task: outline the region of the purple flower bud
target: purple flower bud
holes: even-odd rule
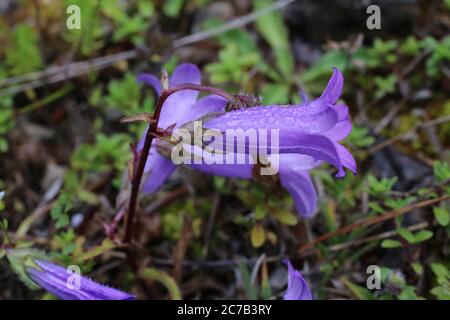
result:
[[[42,288],[60,298],[66,300],[134,300],[135,296],[129,294],[118,290],[95,282],[86,277],[84,277],[75,273],[70,270],[44,260],[35,259],[34,261],[38,267],[27,267],[27,275],[38,285]]]
[[[288,267],[288,287],[284,295],[284,300],[312,300],[312,294],[306,282],[300,272],[293,267],[290,261],[286,259],[284,262]]]

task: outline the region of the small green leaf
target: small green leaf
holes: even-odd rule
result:
[[[438,161],[434,164],[433,168],[434,174],[438,182],[443,182],[449,179],[450,179],[450,165],[446,162],[442,162]]]
[[[388,239],[382,240],[381,247],[389,249],[392,248],[398,248],[402,247],[402,243],[396,240]]]
[[[412,286],[406,286],[398,296],[398,299],[401,300],[416,300],[417,298],[417,296],[415,292],[415,288]]]
[[[439,263],[432,263],[431,265],[431,269],[438,279],[438,282],[442,282],[441,280],[449,279],[450,281],[450,273],[444,265]]]
[[[370,291],[363,287],[359,286],[344,278],[345,279],[342,279],[343,284],[350,290],[357,299],[362,300],[373,300],[374,298]]]
[[[262,206],[256,206],[256,207],[254,211],[254,215],[256,220],[262,220],[266,215],[266,209]]]
[[[278,104],[285,104],[288,102],[289,90],[288,86],[284,84],[266,84],[262,89],[261,93],[262,97],[262,101],[265,105]]]
[[[291,51],[287,28],[284,23],[282,14],[278,11],[272,11],[271,13],[260,16],[256,22],[257,29],[270,45],[275,55],[277,66],[283,76],[290,78],[292,76],[294,69],[294,60]],[[261,9],[269,6],[273,4],[274,0],[255,0],[253,3],[256,9]]]
[[[180,290],[177,284],[173,278],[165,272],[159,270],[155,268],[145,268],[140,274],[141,277],[159,282],[165,286],[168,290],[170,294],[172,300],[181,300],[181,295]]]
[[[344,72],[347,64],[348,58],[346,53],[342,51],[338,50],[334,50],[326,53],[319,59],[305,72],[301,75],[301,79],[307,83],[311,83],[317,79],[321,77],[329,76],[332,72],[332,68],[335,67]]]
[[[178,16],[182,8],[184,0],[166,0],[168,1],[164,1],[163,12],[168,16],[173,18]]]
[[[260,247],[265,243],[266,237],[264,228],[259,223],[252,228],[251,235],[251,242],[253,247],[256,248]]]
[[[412,232],[405,228],[398,228],[397,231],[399,235],[405,239],[409,243],[413,243],[415,241],[415,237]]]
[[[428,230],[422,230],[418,232],[414,235],[414,243],[420,243],[425,241],[433,237],[433,232]]]
[[[434,207],[433,210],[435,217],[438,222],[441,226],[446,226],[449,224],[450,220],[450,213],[446,210],[438,207]]]
[[[272,212],[272,215],[283,224],[292,226],[297,224],[298,220],[297,221],[297,216],[286,210],[281,210],[281,209]]]
[[[421,275],[423,274],[423,268],[421,264],[417,262],[413,262],[411,265],[411,266],[416,273],[416,274]]]

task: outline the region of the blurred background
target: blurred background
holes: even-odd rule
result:
[[[0,299],[53,299],[42,291],[32,291],[22,284],[1,253],[6,232],[15,247],[33,247],[48,252],[54,261],[65,265],[76,264],[93,279],[134,292],[142,299],[280,299],[287,284],[286,269],[281,260],[287,257],[302,271],[317,299],[450,299],[449,221],[450,169],[450,0],[333,1],[289,0],[224,1],[194,0],[133,0],[1,0],[0,5],[0,190],[5,192],[0,204],[2,223],[0,242]],[[149,269],[144,278],[135,276],[109,230],[116,213],[116,201],[131,154],[130,143],[136,143],[145,128],[145,123],[120,124],[121,117],[154,110],[155,95],[135,80],[140,72],[159,74],[164,67],[169,73],[181,62],[196,63],[202,70],[204,84],[222,88],[232,93],[253,93],[261,96],[263,104],[299,103],[299,90],[313,98],[320,95],[335,65],[345,74],[343,101],[350,107],[354,131],[344,142],[358,162],[358,175],[335,180],[331,166],[312,171],[319,198],[317,215],[308,221],[297,216],[289,194],[273,186],[246,181],[208,176],[181,167],[159,193],[139,201],[137,238],[139,267]],[[383,288],[374,291],[366,288],[367,266],[379,265]],[[369,30],[367,7],[373,3],[380,7],[381,29]],[[78,5],[81,29],[68,29],[68,6]],[[116,237],[122,238],[123,223],[119,223]]]

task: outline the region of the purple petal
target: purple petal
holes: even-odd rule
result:
[[[84,292],[79,290],[69,289],[65,280],[60,279],[52,275],[41,272],[36,269],[32,268],[28,268],[27,273],[32,280],[42,288],[47,291],[64,300],[97,300],[96,297]]]
[[[192,107],[196,102],[199,92],[192,90],[183,90],[175,93],[168,97],[162,108],[158,125],[161,128],[166,128],[174,123],[178,127],[185,123],[184,120],[190,113]],[[197,66],[193,64],[180,64],[174,71],[169,81],[169,86],[172,87],[186,83],[201,84],[201,73]]]
[[[247,179],[251,179],[252,177],[253,164],[249,162],[242,164],[238,164],[236,154],[229,154],[227,155],[223,154],[213,155],[197,146],[188,145],[184,145],[184,151],[197,157],[202,160],[201,163],[195,164],[193,158],[191,162],[188,166],[193,169],[209,174],[220,176],[242,178]]]
[[[341,72],[336,68],[335,67],[332,75],[326,88],[319,99],[322,99],[328,103],[333,104],[335,104],[339,98],[342,92],[344,82],[344,78]]]
[[[74,300],[128,300],[135,299],[135,297],[129,294],[113,288],[97,283],[86,277],[81,276],[80,281],[80,289],[75,288],[71,289],[68,285],[69,276],[73,275],[64,268],[55,264],[41,260],[35,260],[36,263],[43,271],[30,267],[27,271],[31,279],[43,288],[48,291],[63,299]]]
[[[319,101],[315,101],[307,105],[301,106],[296,105],[284,106],[275,105],[266,107],[260,106],[244,109],[229,112],[205,122],[205,127],[222,131],[229,129],[239,129],[246,130],[250,129],[259,130],[269,130],[276,129],[280,130],[280,137],[284,134],[318,133],[325,132],[330,129],[337,123],[338,115],[336,111],[331,108],[325,106]]]
[[[174,171],[175,171],[176,167],[171,161],[160,154],[153,145],[153,142],[145,168],[145,173],[147,176],[145,181],[143,184],[141,192],[145,194],[151,194],[157,191],[161,187]],[[152,141],[156,143],[156,140]]]
[[[138,76],[138,82],[143,82],[151,86],[155,91],[158,97],[159,95],[160,97],[162,91],[161,86],[160,80],[158,78],[151,74],[143,73]]]
[[[297,154],[310,156],[317,160],[322,160],[327,162],[334,166],[338,169],[337,177],[345,176],[345,172],[336,149],[335,143],[327,137],[323,135],[304,134],[293,132],[285,132],[280,135],[279,144],[271,142],[271,137],[267,137],[267,143],[258,145],[258,141],[254,141],[254,139],[243,139],[246,137],[242,137],[238,141],[235,136],[231,136],[225,135],[221,141],[211,143],[209,147],[217,149],[220,152],[229,152],[251,154],[257,154],[263,152],[266,154]]]
[[[336,148],[335,143],[325,136],[319,135],[300,135],[297,137],[285,137],[285,141],[281,140],[278,152],[282,154],[299,154],[308,155],[316,159],[325,161],[336,167],[339,170],[335,177],[340,177],[345,176],[345,172]],[[277,150],[273,150],[272,153],[276,151]]]
[[[352,128],[352,124],[350,120],[344,120],[339,122],[332,128],[323,135],[329,138],[330,140],[338,142],[346,138],[351,132]]]
[[[349,111],[348,106],[341,104],[337,105],[332,106],[337,113],[338,115],[338,121],[348,120],[349,118]]]
[[[307,170],[311,169],[318,165],[317,161],[308,156],[293,154],[282,154],[280,158],[279,174],[282,186],[289,191],[294,201],[297,210],[304,218],[308,218],[316,212],[317,194]]]
[[[355,174],[357,173],[357,167],[355,159],[353,157],[349,151],[343,146],[341,144],[335,143],[335,146],[338,153],[340,159],[340,163],[342,163],[342,165],[350,170]]]
[[[301,274],[298,270],[295,270],[290,261],[286,259],[284,262],[288,267],[288,287],[284,295],[284,300],[312,300],[312,294],[306,282]]]
[[[201,84],[201,72],[195,64],[184,63],[177,66],[170,78],[169,82],[169,86],[172,87],[182,84],[187,83]]]

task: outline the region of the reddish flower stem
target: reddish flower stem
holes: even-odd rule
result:
[[[134,224],[136,209],[142,178],[152,142],[157,129],[160,116],[163,105],[169,96],[176,92],[183,90],[192,90],[209,93],[221,96],[228,100],[228,101],[235,104],[235,100],[234,96],[226,92],[216,88],[187,83],[163,90],[158,100],[153,116],[154,122],[150,123],[149,127],[146,133],[143,147],[140,153],[138,163],[133,175],[131,192],[128,209],[126,217],[126,226],[124,239],[124,243],[131,244],[133,239]]]

